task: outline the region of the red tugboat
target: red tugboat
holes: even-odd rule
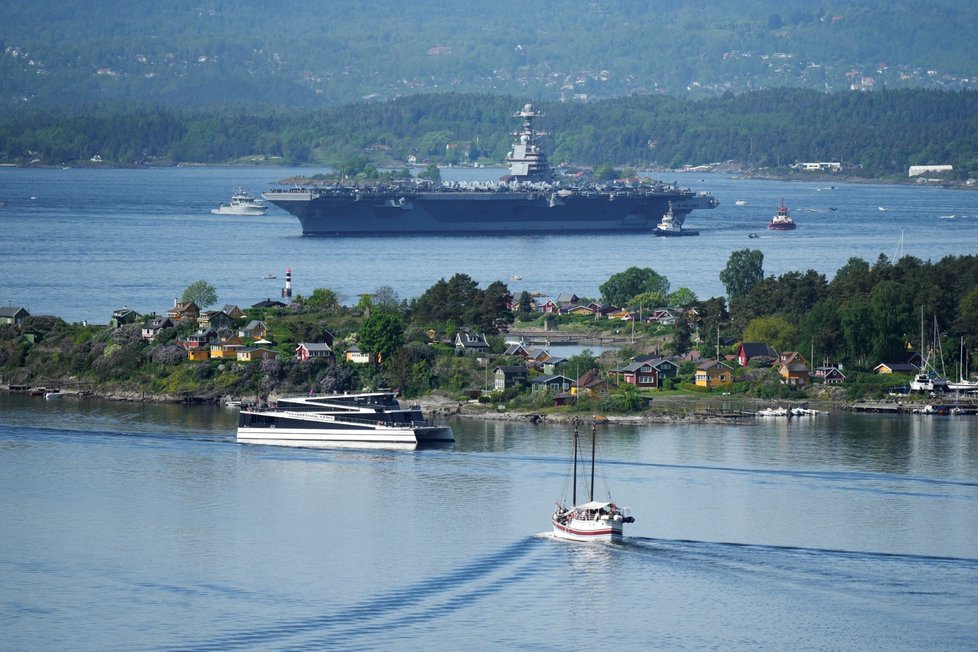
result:
[[[775,215],[770,222],[768,226],[769,230],[793,230],[796,228],[796,224],[790,216],[788,207],[784,203],[782,198],[780,206],[779,206]]]

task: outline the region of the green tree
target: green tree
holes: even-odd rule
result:
[[[371,298],[371,307],[378,310],[389,312],[399,313],[403,311],[404,305],[395,289],[389,285],[385,285],[376,289]]]
[[[361,347],[368,352],[378,354],[385,359],[389,357],[403,345],[403,327],[400,319],[396,314],[385,312],[378,312],[365,319],[358,332],[358,340]]]
[[[333,290],[326,288],[316,288],[310,296],[304,301],[304,305],[311,310],[324,312],[328,314],[332,314],[338,311],[340,306],[339,296]]]
[[[579,354],[572,356],[568,359],[565,367],[572,378],[579,378],[592,369],[601,369],[598,360],[590,349],[584,349]]]
[[[957,319],[954,325],[955,329],[962,335],[966,337],[972,342],[978,341],[978,285],[975,285],[965,294],[960,298],[957,308]]]
[[[192,283],[185,288],[181,296],[182,302],[194,302],[201,310],[216,303],[218,298],[216,291],[213,285],[204,280],[199,280]]]
[[[439,184],[442,181],[440,171],[436,164],[432,163],[427,166],[425,170],[418,174],[418,179],[425,179]]]
[[[756,318],[750,321],[743,334],[743,342],[758,342],[771,344],[778,351],[791,350],[794,346],[797,328],[781,316],[769,316]]]
[[[853,298],[843,304],[840,310],[840,318],[845,345],[848,360],[859,365],[865,365],[870,358],[870,353],[872,346],[872,313],[867,300],[860,298]]]
[[[517,317],[521,320],[528,321],[532,313],[532,298],[528,292],[524,290],[520,293],[517,304]]]
[[[481,312],[483,316],[481,326],[484,332],[496,333],[503,324],[511,324],[514,319],[513,314],[509,307],[512,302],[512,295],[505,284],[500,281],[493,281],[483,293],[483,303]]]
[[[635,297],[643,293],[657,292],[664,297],[668,294],[669,288],[668,279],[649,268],[640,268],[633,266],[622,272],[613,275],[603,284],[598,287],[604,300],[614,305],[624,307]]]
[[[649,308],[661,307],[666,305],[668,299],[662,293],[657,291],[655,292],[642,292],[631,299],[629,303],[635,304],[642,307]]]
[[[759,250],[743,249],[731,253],[726,266],[721,272],[719,278],[727,292],[728,298],[732,300],[747,295],[753,287],[759,283],[764,278],[763,267],[763,253]]]
[[[681,287],[668,295],[668,305],[672,308],[686,308],[697,301],[696,294],[690,289],[686,287]]]
[[[692,337],[692,328],[687,314],[683,313],[677,317],[674,327],[672,338],[669,344],[670,350],[676,355],[682,355],[688,352],[690,348]]]
[[[599,182],[611,181],[616,179],[621,178],[621,172],[609,164],[604,163],[595,166],[593,173],[594,179]]]

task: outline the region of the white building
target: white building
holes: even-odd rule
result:
[[[910,166],[908,174],[909,177],[913,177],[928,173],[941,173],[953,171],[953,165],[917,165],[915,166]]]

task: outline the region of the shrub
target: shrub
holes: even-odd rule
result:
[[[166,365],[176,365],[183,361],[187,358],[187,353],[182,347],[174,345],[164,345],[160,346],[155,346],[150,352],[150,359],[154,362]]]

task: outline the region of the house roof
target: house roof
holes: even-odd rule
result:
[[[825,366],[821,367],[814,368],[815,375],[820,376],[837,375],[843,377],[845,377],[841,370],[834,366]]]
[[[650,361],[644,360],[636,360],[625,366],[620,368],[620,371],[627,372],[635,372],[639,371],[643,367],[648,366],[654,368],[654,366],[650,364]]]
[[[743,342],[740,347],[748,358],[752,357],[765,356],[774,358],[777,357],[777,351],[767,343],[755,343]]]
[[[563,377],[558,375],[547,374],[538,376],[530,380],[530,384],[545,384],[549,382],[554,379],[561,378]]]
[[[260,327],[262,328],[266,328],[263,322],[259,320],[253,320],[247,324],[242,330],[254,330]]]
[[[5,317],[12,318],[28,314],[27,310],[21,307],[7,306],[9,307],[0,307],[0,317]]]
[[[575,385],[580,388],[586,388],[605,382],[598,374],[597,370],[591,369],[575,381]]]
[[[915,373],[919,370],[917,366],[907,363],[882,363],[873,368],[877,370],[884,366],[895,372]]]
[[[463,329],[458,332],[456,336],[456,344],[459,344],[464,347],[477,348],[488,348],[488,344],[485,338],[485,335],[481,333],[474,333]]]
[[[318,351],[325,352],[329,352],[333,350],[326,343],[320,343],[304,342],[298,344],[297,348],[303,348],[311,352]]]
[[[504,366],[497,366],[494,371],[501,371],[505,374],[524,374],[528,372],[527,368],[523,366],[513,365],[508,365]]]
[[[697,369],[702,370],[708,370],[717,368],[718,365],[726,368],[729,370],[733,370],[730,366],[725,363],[710,359],[703,362],[698,365]]]
[[[287,305],[285,303],[268,298],[265,300],[252,305],[253,308],[261,308],[280,307],[284,307]]]
[[[784,363],[782,367],[788,371],[794,373],[807,373],[809,370],[806,364],[800,362]]]

